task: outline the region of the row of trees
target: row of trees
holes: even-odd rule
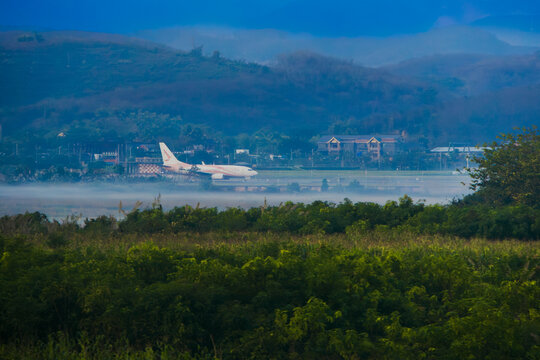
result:
[[[221,211],[215,208],[194,208],[188,205],[165,211],[158,204],[151,209],[137,210],[130,212],[121,220],[105,216],[86,220],[83,228],[75,222],[50,222],[45,215],[39,213],[0,217],[0,231],[5,234],[31,234],[37,232],[67,239],[74,233],[108,236],[114,234],[195,233],[218,232],[263,232],[298,234],[332,234],[336,233],[363,234],[373,231],[381,233],[406,232],[417,234],[438,234],[465,237],[483,237],[491,239],[503,239],[507,238],[532,240],[540,238],[540,209],[522,205],[511,205],[494,208],[486,205],[469,205],[455,204],[446,206],[415,203],[407,195],[398,202],[391,201],[383,205],[372,203],[353,203],[347,200],[339,205],[318,201],[308,204],[288,202],[279,206],[253,208],[246,210],[238,208],[231,208]]]

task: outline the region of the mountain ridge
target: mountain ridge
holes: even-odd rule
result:
[[[100,114],[122,114],[141,111],[182,118],[182,122],[204,125],[228,135],[251,133],[264,129],[291,135],[313,136],[346,126],[349,132],[365,133],[405,131],[412,136],[430,137],[437,141],[456,140],[481,141],[509,128],[534,123],[537,107],[524,103],[524,109],[508,107],[501,116],[496,114],[489,102],[494,99],[504,102],[503,92],[510,98],[540,99],[540,90],[536,81],[510,83],[506,86],[490,88],[472,97],[440,80],[446,77],[432,78],[400,73],[396,68],[369,68],[347,61],[308,52],[299,52],[282,56],[271,66],[226,59],[217,52],[205,57],[202,48],[197,47],[187,52],[119,36],[108,42],[106,35],[83,34],[75,36],[71,33],[53,33],[12,32],[0,34],[0,120],[6,136],[21,136],[26,130],[41,133],[60,132],[78,124],[108,126],[122,136],[129,136],[137,124],[118,125],[122,121],[103,122]],[[470,56],[462,66],[474,64],[487,58]],[[510,67],[514,58],[493,57],[499,61],[507,61]],[[19,40],[21,36],[35,36],[33,41]]]

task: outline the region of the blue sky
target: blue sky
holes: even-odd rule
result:
[[[251,0],[233,0],[229,1],[209,0],[176,1],[172,0],[1,0],[0,5],[0,25],[124,33],[133,33],[141,30],[186,25],[215,25],[242,28],[272,28],[294,32],[304,32],[324,36],[383,36],[426,31],[433,27],[457,24],[470,24],[486,17],[523,17],[526,27],[533,21],[536,28],[540,12],[540,1],[446,0],[367,0],[359,1],[277,0],[273,1]]]

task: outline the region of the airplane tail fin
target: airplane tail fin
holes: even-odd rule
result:
[[[162,156],[163,162],[165,166],[178,165],[181,167],[186,169],[191,168],[191,165],[183,162],[179,161],[169,149],[165,143],[161,142],[159,144]]]

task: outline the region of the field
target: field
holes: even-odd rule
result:
[[[35,236],[26,240],[1,238],[0,282],[1,288],[0,357],[7,359],[137,358],[144,359],[200,358],[237,359],[253,358],[298,359],[324,358],[328,359],[435,358],[452,359],[475,358],[493,359],[538,358],[540,351],[538,336],[540,332],[539,246],[537,242],[469,240],[439,236],[386,235],[374,232],[363,236],[339,235],[290,236],[281,234],[227,233],[110,236],[100,237],[74,236],[60,248],[50,248],[46,237]]]

